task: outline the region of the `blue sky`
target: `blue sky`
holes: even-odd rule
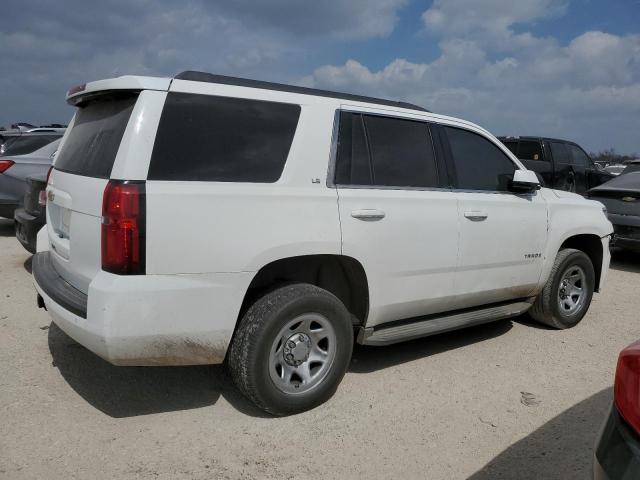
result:
[[[592,152],[612,147],[623,153],[640,152],[640,0],[446,0],[424,1],[400,0],[330,0],[308,2],[297,0],[236,0],[232,2],[197,0],[104,0],[100,2],[32,0],[4,5],[0,34],[3,70],[0,76],[0,125],[23,120],[34,123],[67,122],[73,112],[63,101],[67,87],[90,80],[126,74],[171,76],[182,70],[194,69],[407,100],[438,112],[473,120],[496,134],[547,135],[575,140]]]

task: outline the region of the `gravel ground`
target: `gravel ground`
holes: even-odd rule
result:
[[[221,367],[136,368],[111,366],[75,343],[51,323],[45,311],[36,308],[28,255],[13,237],[11,223],[0,221],[0,478],[39,479],[82,479],[341,478],[517,479],[580,479],[589,478],[593,443],[611,400],[611,387],[617,354],[624,346],[640,337],[640,256],[616,253],[605,291],[595,296],[590,312],[579,326],[566,332],[544,329],[519,318],[389,347],[356,347],[350,369],[333,399],[315,410],[287,418],[268,418],[236,393]]]

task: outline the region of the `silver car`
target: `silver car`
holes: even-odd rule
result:
[[[55,153],[60,142],[60,137],[44,146],[33,152],[25,155],[13,155],[5,157],[0,157],[0,217],[13,219],[15,210],[22,205],[24,195],[26,187],[26,179],[31,176],[46,173],[51,165]]]

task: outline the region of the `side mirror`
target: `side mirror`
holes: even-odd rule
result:
[[[540,182],[535,172],[530,170],[516,170],[509,186],[510,191],[518,193],[531,193],[541,188]]]

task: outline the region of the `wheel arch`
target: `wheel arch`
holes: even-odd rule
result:
[[[296,282],[308,283],[327,290],[341,300],[352,316],[353,326],[365,325],[369,309],[369,288],[366,273],[361,263],[353,257],[335,254],[314,254],[281,258],[270,262],[261,267],[255,274],[245,293],[236,325],[253,302],[275,287],[283,284]]]
[[[602,273],[603,247],[601,239],[598,235],[592,234],[576,234],[564,240],[559,249],[572,248],[584,252],[590,259],[593,265],[595,274],[595,280],[594,291],[599,292],[600,282]]]

